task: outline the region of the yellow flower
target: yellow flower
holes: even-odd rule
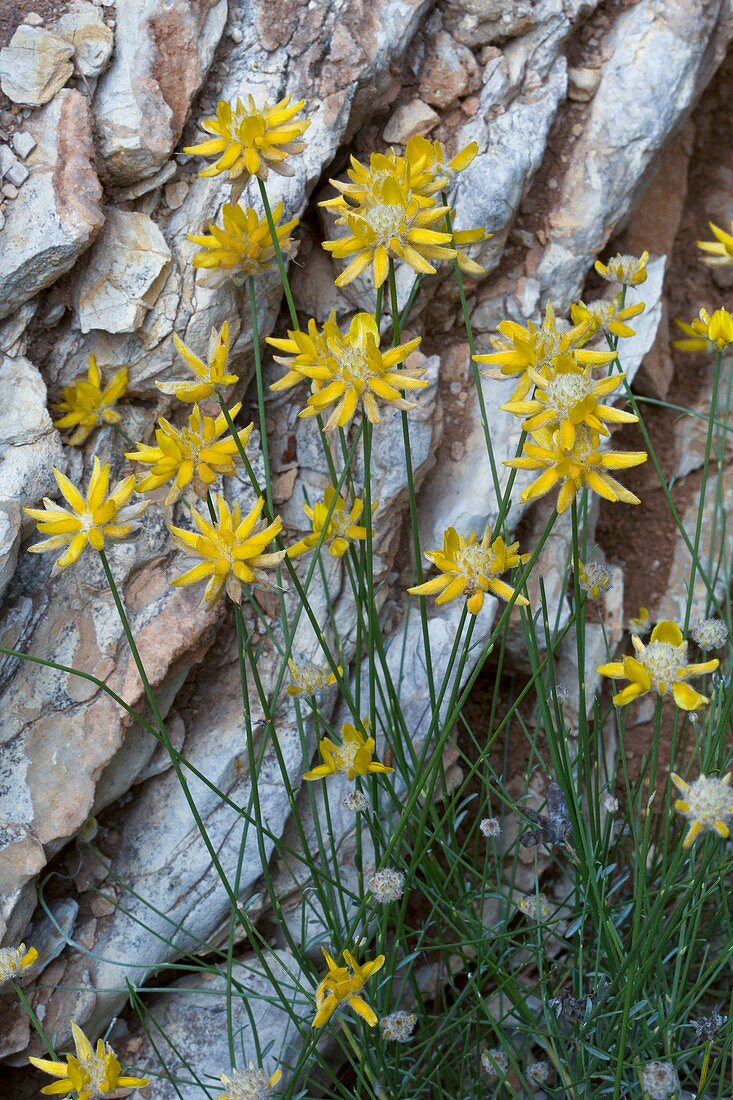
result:
[[[570,315],[574,325],[586,324],[591,335],[600,333],[621,338],[633,337],[636,333],[626,322],[645,311],[645,303],[641,302],[621,308],[622,298],[620,293],[610,301],[601,299],[586,304],[581,301],[571,304]]]
[[[693,711],[708,703],[708,699],[696,691],[685,682],[692,677],[706,674],[718,668],[720,662],[716,659],[698,664],[687,665],[687,644],[678,625],[670,620],[663,620],[655,626],[649,643],[645,645],[638,635],[632,635],[632,644],[637,656],[627,656],[621,661],[601,665],[597,670],[601,675],[630,680],[628,686],[614,696],[614,705],[621,706],[652,690],[663,698],[670,690],[677,706],[684,711]]]
[[[135,527],[135,521],[147,507],[147,502],[126,506],[135,488],[134,474],[118,482],[108,496],[110,469],[108,462],[103,464],[94,457],[93,471],[85,498],[65,475],[54,467],[53,472],[61,494],[70,506],[70,510],[56,504],[48,498],[44,498],[44,508],[23,508],[24,512],[36,521],[39,533],[50,536],[28,548],[30,553],[41,553],[66,548],[65,552],[55,561],[55,568],[62,569],[74,564],[88,545],[98,551],[104,550],[106,539],[119,540],[127,538]]]
[[[99,1038],[95,1050],[80,1027],[73,1020],[71,1024],[76,1051],[76,1055],[66,1054],[66,1063],[33,1057],[28,1058],[31,1064],[46,1073],[59,1079],[41,1089],[42,1094],[58,1096],[67,1095],[67,1100],[71,1100],[71,1092],[79,1100],[99,1100],[99,1098],[117,1096],[120,1089],[136,1089],[146,1087],[150,1082],[145,1079],[121,1074],[121,1067],[111,1047]]]
[[[233,475],[236,470],[235,464],[239,456],[235,439],[231,436],[219,439],[229,429],[223,413],[216,418],[203,415],[196,404],[188,418],[188,427],[176,428],[164,418],[159,418],[155,435],[157,446],[136,443],[138,450],[126,453],[127,458],[152,468],[149,474],[137,483],[137,493],[149,493],[167,483],[173,482],[164,504],[173,504],[188,485],[192,483],[195,494],[203,498],[219,476]],[[241,446],[246,446],[253,427],[252,423],[237,433]],[[229,410],[231,420],[235,418],[242,406],[240,402]]]
[[[89,358],[87,379],[79,378],[62,391],[62,401],[53,406],[56,411],[64,414],[59,419],[54,421],[54,426],[60,430],[71,428],[75,429],[67,441],[70,445],[82,445],[94,429],[103,424],[118,424],[121,418],[114,406],[126,391],[128,376],[127,368],[122,368],[115,372],[109,385],[102,390],[102,377],[94,355],[90,353]]]
[[[574,446],[568,449],[563,447],[559,432],[540,431],[526,440],[521,457],[504,461],[504,465],[520,469],[543,470],[537,479],[522,492],[520,499],[525,502],[536,499],[560,484],[557,506],[558,513],[565,512],[577,492],[585,486],[608,501],[640,504],[639,499],[605,471],[632,467],[646,462],[647,452],[600,451],[600,436],[581,424],[576,430]]]
[[[713,267],[733,265],[733,236],[721,229],[710,221],[709,226],[717,241],[704,241],[698,240],[695,245],[706,254],[703,258],[703,262]]]
[[[345,203],[340,221],[348,227],[349,234],[335,240],[323,242],[323,248],[339,259],[356,256],[334,282],[337,287],[348,285],[371,264],[375,287],[379,288],[387,278],[390,258],[402,260],[420,274],[434,274],[436,269],[430,261],[453,259],[458,253],[451,246],[451,234],[431,227],[444,219],[449,208],[415,196],[408,181],[390,172],[381,179],[375,179],[363,200],[352,207]]]
[[[221,99],[218,104],[216,117],[205,120],[201,125],[202,129],[215,137],[196,145],[184,148],[184,152],[209,158],[216,158],[215,163],[199,172],[203,178],[225,174],[232,185],[232,200],[237,201],[251,175],[266,181],[270,169],[283,176],[292,176],[295,170],[287,162],[289,157],[299,154],[306,148],[306,143],[300,139],[310,124],[310,120],[294,121],[294,117],[304,108],[304,100],[292,103],[289,95],[273,105],[265,104],[259,111],[252,95],[247,95],[247,106],[238,98],[234,106]]]
[[[256,1067],[250,1062],[248,1068],[243,1070],[233,1070],[231,1076],[221,1074],[220,1079],[228,1092],[219,1095],[217,1100],[266,1100],[272,1095],[271,1091],[282,1077],[282,1071],[278,1069],[268,1077],[265,1071]]]
[[[639,258],[624,254],[618,254],[614,256],[605,264],[598,260],[594,264],[597,273],[608,282],[629,286],[636,286],[646,281],[647,275],[646,265],[649,258],[649,251],[644,251]]]
[[[560,443],[564,451],[570,451],[575,444],[577,426],[584,425],[591,431],[604,436],[609,434],[607,423],[636,423],[639,417],[608,405],[600,404],[598,400],[616,390],[626,375],[621,373],[610,375],[597,381],[593,379],[591,365],[581,366],[570,352],[556,357],[553,367],[546,367],[542,373],[528,366],[525,376],[537,387],[531,400],[512,400],[499,407],[517,416],[526,418],[522,426],[529,434],[542,429],[559,430]]]
[[[319,984],[316,990],[316,1003],[317,1011],[312,1026],[318,1029],[328,1022],[339,1003],[346,1002],[371,1027],[376,1026],[378,1019],[373,1010],[359,994],[368,979],[381,968],[386,957],[382,955],[360,966],[350,951],[343,951],[343,958],[347,965],[340,967],[326,949],[322,948],[328,969],[327,975]]]
[[[476,362],[491,364],[492,369],[481,372],[487,376],[501,380],[518,376],[518,384],[512,399],[522,399],[529,392],[532,383],[526,373],[529,367],[539,372],[546,368],[552,368],[557,358],[570,352],[580,365],[603,366],[616,358],[615,352],[584,350],[582,346],[592,334],[587,323],[578,324],[564,332],[558,329],[552,304],[548,302],[543,322],[539,326],[530,321],[526,327],[509,320],[499,322],[497,333],[490,340],[495,352],[472,356]]]
[[[355,315],[346,334],[340,333],[332,313],[319,335],[314,321],[310,321],[307,333],[290,331],[288,340],[268,338],[269,343],[288,354],[291,358],[275,357],[277,361],[289,367],[288,373],[270,388],[276,391],[287,389],[304,379],[312,379],[311,393],[306,406],[298,415],[303,418],[316,416],[333,404],[333,409],[325,427],[327,432],[350,423],[359,402],[372,425],[380,422],[377,398],[401,410],[416,408],[415,404],[406,400],[399,392],[409,389],[421,389],[429,384],[420,377],[426,372],[421,368],[396,369],[420,344],[420,337],[384,352],[380,351],[380,333],[372,314],[362,312]]]
[[[304,774],[302,779],[310,781],[321,779],[344,771],[349,782],[359,775],[391,773],[395,769],[373,760],[375,740],[372,736],[366,737],[350,723],[344,723],[341,730],[342,744],[338,746],[328,738],[323,738],[319,743],[319,751],[324,762]],[[368,719],[362,718],[362,725],[368,733],[370,726]]]
[[[291,677],[291,683],[287,689],[287,693],[291,696],[312,695],[330,688],[338,683],[335,675],[328,666],[320,667],[310,660],[299,667],[293,659],[287,659]],[[343,673],[343,667],[338,665],[338,671],[340,677]]]
[[[22,975],[23,971],[31,967],[38,960],[38,951],[33,947],[26,950],[26,944],[22,943],[16,948],[0,947],[0,986]]]
[[[411,185],[413,192],[430,197],[436,189],[447,190],[454,182],[457,175],[472,163],[478,152],[478,145],[474,140],[456,154],[452,159],[447,160],[443,144],[436,140],[430,140],[418,134],[408,140],[405,150],[405,156],[411,167]]]
[[[733,316],[723,308],[714,311],[711,316],[703,307],[699,312],[699,317],[688,324],[676,318],[675,323],[685,334],[687,338],[673,341],[673,346],[680,350],[692,352],[709,351],[722,351],[725,347],[733,342]]]
[[[502,599],[509,600],[515,595],[515,590],[508,584],[498,579],[499,575],[525,562],[529,556],[517,554],[518,542],[507,546],[501,536],[491,541],[491,529],[487,524],[482,541],[478,542],[478,535],[472,531],[467,538],[451,527],[445,531],[443,549],[424,553],[426,558],[440,570],[439,576],[407,590],[410,594],[423,595],[438,594],[435,602],[439,605],[462,596],[467,596],[467,610],[472,614],[478,614],[482,608],[486,591]],[[523,596],[518,595],[515,602],[521,606],[528,606],[529,601]]]
[[[201,561],[171,583],[175,586],[185,586],[208,580],[203,599],[214,606],[225,590],[234,602],[241,604],[243,585],[265,589],[273,587],[264,570],[274,568],[285,556],[285,550],[264,553],[265,548],[282,530],[282,520],[278,517],[258,530],[257,526],[264,506],[264,498],[260,497],[248,515],[243,519],[239,503],[231,509],[223,495],[216,494],[217,523],[213,523],[195,510],[191,514],[198,531],[189,531],[169,524],[169,529],[180,549]]]
[[[648,609],[644,606],[640,607],[638,618],[629,618],[629,628],[632,633],[641,636],[643,636],[649,632],[651,628],[650,618]]]
[[[690,785],[673,772],[670,776],[674,784],[684,797],[675,801],[674,808],[690,820],[690,826],[683,842],[683,849],[689,849],[700,834],[706,830],[713,831],[726,840],[731,833],[727,822],[733,815],[733,792],[731,788],[733,773],[729,772],[721,778],[708,776],[702,773]]]
[[[593,600],[597,600],[613,588],[613,581],[610,573],[600,562],[591,561],[586,564],[579,562],[579,587]]]
[[[345,554],[351,541],[365,540],[368,536],[366,527],[357,525],[363,511],[363,501],[356,497],[349,511],[343,496],[337,495],[333,486],[326,487],[323,501],[316,502],[314,506],[304,505],[304,511],[312,523],[312,533],[302,539],[288,548],[288,554],[291,558],[299,556],[314,548],[321,538],[332,556],[340,558]],[[331,519],[327,518],[332,508]]]
[[[224,322],[220,331],[212,330],[209,343],[207,360],[206,364],[189,349],[178,336],[174,334],[174,343],[179,354],[197,377],[198,381],[177,380],[170,382],[156,382],[157,388],[163,393],[176,396],[181,401],[191,403],[203,401],[214,393],[220,393],[222,388],[238,381],[238,375],[226,373],[229,350],[229,329],[228,322]]]
[[[201,282],[205,287],[216,287],[228,279],[239,285],[250,276],[255,277],[269,268],[275,252],[267,220],[259,217],[253,208],[232,204],[224,204],[222,211],[223,228],[210,223],[208,234],[188,235],[187,239],[200,246],[202,250],[193,257],[193,267],[209,270]],[[281,252],[288,254],[293,251],[294,242],[288,235],[299,223],[299,218],[294,218],[281,226],[277,225],[283,213],[283,203],[278,203],[272,212]]]

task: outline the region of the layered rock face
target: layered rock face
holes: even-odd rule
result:
[[[468,307],[482,347],[501,319],[536,320],[550,299],[561,314],[582,294],[595,257],[618,238],[625,251],[651,250],[645,312],[623,363],[641,394],[705,408],[707,382],[689,366],[682,384],[669,353],[669,317],[690,314],[718,291],[707,275],[682,277],[708,216],[725,225],[732,216],[733,141],[720,139],[720,111],[733,81],[725,59],[733,28],[730,0],[324,0],[310,4],[247,0],[122,0],[48,5],[48,13],[9,31],[0,59],[2,200],[0,226],[0,645],[87,672],[144,713],[144,695],[99,564],[90,555],[81,569],[52,576],[50,562],[24,554],[32,533],[20,509],[56,492],[53,465],[81,482],[97,454],[121,473],[127,444],[108,426],[77,448],[63,446],[48,409],[94,356],[105,371],[128,366],[130,382],[123,427],[131,438],[148,438],[153,418],[172,411],[153,383],[179,375],[173,333],[203,354],[212,328],[230,321],[241,399],[252,372],[252,339],[245,297],[237,287],[206,288],[195,276],[188,233],[201,232],[230,197],[220,179],[199,179],[197,162],[180,152],[220,99],[303,97],[312,123],[293,178],[270,177],[269,196],[302,220],[293,289],[300,314],[323,320],[334,306],[341,318],[370,303],[361,283],[334,289],[335,268],[319,244],[331,231],[317,204],[347,161],[421,133],[442,140],[451,153],[475,140],[480,153],[455,184],[457,228],[484,226],[492,236],[478,247],[487,275],[468,284]],[[230,905],[168,759],[147,732],[95,684],[61,669],[0,656],[0,946],[31,936],[41,951],[41,973],[27,993],[64,1048],[70,1016],[97,1033],[121,1010],[127,987],[196,945],[217,939]],[[251,793],[232,623],[224,607],[202,611],[196,591],[169,587],[179,565],[160,510],[149,510],[139,538],[112,550],[111,560],[147,671],[163,706],[176,747],[240,807]],[[428,387],[410,424],[422,545],[439,546],[446,526],[480,530],[497,511],[493,484],[475,479],[485,442],[455,288],[446,272],[423,283],[410,320],[410,334],[423,334]],[[419,622],[404,615],[407,497],[400,419],[396,414],[380,424],[372,494],[382,502],[375,528],[389,664],[406,685],[403,706],[418,745],[425,736],[425,655]],[[660,512],[656,558],[639,535],[600,516],[597,538],[611,560],[627,564],[628,608],[647,603],[654,617],[674,617],[684,593],[685,547],[669,536]],[[293,538],[304,527],[302,500],[320,492],[328,471],[290,393],[267,396],[275,501]],[[319,811],[298,790],[304,759],[293,712],[283,708],[277,730],[291,790],[273,763],[262,798],[268,829],[266,852],[292,829],[289,795],[294,791],[305,822]],[[665,472],[679,481],[682,516],[702,460],[704,425],[650,411],[650,425],[664,437]],[[226,1037],[212,999],[188,981],[184,993],[187,1057],[201,1071],[227,1063]],[[241,834],[239,815],[197,779],[189,785],[227,875],[235,878]],[[13,997],[0,997],[0,1058],[18,1066],[37,1044]],[[507,391],[488,378],[482,387],[497,461],[515,454],[518,424],[498,408]],[[431,614],[429,629],[436,677],[448,662],[459,614],[450,605]],[[257,281],[262,333],[287,328],[276,272]],[[344,638],[354,634],[354,606],[336,562],[328,579]],[[95,862],[74,841],[91,814],[100,819],[106,863]],[[246,847],[240,891],[257,895],[262,854],[253,834]],[[540,565],[558,604],[564,600],[551,541]],[[36,890],[50,861],[63,874],[39,910]],[[303,620],[295,637],[301,658],[316,653],[312,628]],[[353,816],[332,823],[348,863]],[[264,979],[244,946],[239,961],[254,989]],[[307,878],[277,870],[285,895],[307,887]],[[262,1034],[281,1042],[284,1025],[274,1007]],[[272,686],[265,635],[260,663],[265,689]],[[165,1081],[149,1091],[158,1100],[177,1095]],[[264,738],[265,717],[253,706],[254,735]],[[405,301],[413,273],[401,271],[397,289]],[[276,943],[271,966],[288,968]],[[492,627],[488,610],[474,639]],[[251,183],[242,201],[260,204]],[[267,382],[281,372],[266,361]],[[253,914],[267,923],[265,902]]]

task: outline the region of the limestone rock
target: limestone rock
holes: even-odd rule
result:
[[[26,161],[31,174],[18,196],[8,208],[5,224],[0,233],[0,318],[6,317],[20,304],[67,272],[95,238],[104,220],[101,204],[101,188],[95,172],[89,109],[85,98],[76,91],[64,90],[27,127],[38,144]]]
[[[530,29],[538,18],[533,0],[447,0],[445,22],[447,27],[457,40],[468,45],[483,44],[516,36]]]
[[[75,47],[60,36],[42,28],[21,24],[14,33],[9,45],[0,51],[0,86],[7,97],[15,103],[30,106],[39,106],[48,102],[61,90],[73,73],[72,57]]]
[[[79,286],[77,309],[81,332],[86,333],[93,329],[100,329],[110,333],[133,332],[138,328],[160,292],[164,275],[171,258],[170,250],[156,224],[145,214],[107,208],[105,225],[90,253],[88,264]]]
[[[429,42],[421,70],[419,89],[422,100],[436,108],[445,108],[451,105],[455,100],[476,90],[480,84],[480,70],[472,52],[465,46],[458,43],[444,31],[439,31]]]
[[[115,34],[102,18],[98,7],[85,0],[77,0],[70,9],[54,25],[54,32],[70,43],[74,49],[74,63],[79,72],[90,78],[98,77],[106,69],[112,54]]]
[[[420,99],[417,99],[398,107],[385,128],[383,136],[386,142],[396,142],[404,145],[411,137],[418,135],[427,135],[437,124],[440,118],[433,109]]]
[[[94,106],[99,151],[105,176],[114,184],[125,184],[155,174],[176,149],[194,97],[203,81],[224,28],[227,14],[227,0],[127,0],[117,8],[116,45],[112,64],[98,85]]]

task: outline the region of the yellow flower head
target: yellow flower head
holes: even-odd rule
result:
[[[585,563],[579,562],[579,586],[591,600],[598,600],[613,588],[613,581],[610,573],[600,562],[592,561]]]
[[[591,431],[604,436],[609,434],[607,423],[637,423],[638,417],[609,405],[601,404],[599,400],[615,391],[626,376],[621,373],[609,375],[599,380],[593,380],[591,365],[581,366],[570,352],[556,357],[553,367],[546,367],[541,373],[529,366],[525,375],[536,387],[532,399],[509,401],[500,407],[516,416],[526,418],[521,427],[530,434],[542,429],[558,431],[562,448],[568,452],[575,446],[577,426],[583,424]]]
[[[626,322],[641,314],[645,308],[645,303],[641,302],[622,308],[622,298],[620,294],[610,300],[597,300],[586,304],[580,301],[572,304],[570,308],[571,319],[575,325],[585,324],[592,335],[600,334],[622,338],[634,337],[635,331]]]
[[[375,739],[371,736],[367,737],[349,723],[344,723],[341,730],[343,744],[337,745],[328,738],[323,738],[319,743],[319,751],[324,762],[304,774],[302,779],[310,781],[321,779],[341,772],[345,773],[348,780],[352,780],[358,775],[392,773],[394,769],[374,760]],[[370,725],[367,718],[362,718],[362,725],[368,733]]]
[[[200,246],[202,250],[193,257],[193,267],[200,269],[206,269],[207,273],[201,282],[206,287],[216,287],[228,279],[239,285],[251,276],[255,277],[269,268],[275,255],[275,251],[266,217],[260,218],[252,207],[244,208],[237,204],[224,204],[222,211],[223,227],[210,223],[208,234],[188,235],[187,239]],[[300,219],[294,218],[282,225],[277,225],[283,213],[283,203],[278,203],[272,212],[281,252],[288,254],[293,251],[294,243],[288,234],[298,225]]]
[[[594,264],[597,273],[608,282],[629,286],[636,286],[646,281],[647,277],[646,267],[649,257],[649,252],[645,251],[638,257],[622,254],[615,255],[605,264],[598,260]]]
[[[38,960],[38,952],[34,947],[26,949],[26,944],[22,943],[16,948],[0,947],[0,986],[21,976],[23,971],[31,967]]]
[[[125,392],[128,380],[128,370],[124,367],[116,371],[107,387],[102,390],[102,377],[94,355],[90,353],[89,358],[87,378],[78,378],[69,386],[64,388],[61,401],[52,407],[63,414],[53,425],[60,430],[75,429],[67,440],[68,444],[76,446],[84,443],[94,429],[103,424],[114,424],[120,422],[120,416],[114,407]]]
[[[150,1082],[145,1079],[121,1074],[120,1064],[110,1046],[99,1039],[95,1049],[80,1027],[73,1020],[71,1025],[76,1051],[76,1055],[66,1054],[66,1063],[31,1057],[28,1061],[37,1068],[59,1080],[40,1090],[47,1095],[61,1096],[66,1093],[69,1100],[72,1090],[77,1100],[100,1100],[105,1097],[117,1097],[120,1089],[137,1089],[146,1087]]]
[[[438,594],[435,602],[439,605],[463,596],[467,598],[467,611],[475,615],[482,609],[485,593],[490,592],[501,599],[508,600],[515,596],[515,590],[508,584],[498,579],[501,574],[524,563],[530,556],[518,554],[518,542],[507,546],[501,536],[493,540],[488,524],[480,543],[477,534],[473,532],[466,538],[451,527],[445,531],[443,549],[424,553],[425,557],[439,569],[438,576],[422,584],[408,589],[409,594],[424,595]],[[515,602],[521,606],[528,606],[529,601],[519,594]]]
[[[706,830],[713,831],[726,840],[731,833],[727,822],[733,815],[733,792],[731,788],[733,773],[729,772],[721,778],[701,774],[689,784],[673,772],[670,776],[674,784],[684,797],[674,802],[675,809],[690,820],[690,826],[683,842],[683,849],[690,848],[698,836]]]
[[[305,105],[303,100],[292,103],[289,95],[273,105],[266,104],[259,110],[252,95],[248,95],[246,106],[239,97],[233,106],[224,100],[219,100],[216,117],[205,120],[201,125],[202,130],[215,136],[196,145],[184,148],[184,152],[209,159],[216,158],[214,163],[200,172],[202,178],[225,174],[232,185],[232,199],[237,201],[251,175],[266,181],[270,169],[283,176],[293,176],[294,170],[288,162],[289,158],[302,152],[306,147],[306,142],[299,140],[310,125],[310,120],[293,121]]]
[[[110,471],[109,463],[102,464],[95,455],[93,471],[85,498],[65,475],[54,467],[53,472],[60,491],[70,508],[69,510],[44,497],[44,508],[23,508],[24,512],[36,521],[39,533],[50,536],[28,548],[33,554],[54,551],[66,547],[65,551],[55,562],[55,568],[62,569],[75,563],[87,545],[98,551],[103,550],[107,539],[115,541],[127,538],[136,526],[134,521],[140,516],[147,506],[146,502],[126,506],[135,489],[135,476],[131,475],[118,483],[108,495]]]
[[[689,324],[676,319],[675,324],[686,334],[686,338],[673,341],[673,346],[682,351],[697,352],[709,351],[714,352],[720,351],[733,342],[733,316],[723,308],[715,310],[711,315],[704,308],[699,311],[699,317],[695,319]]]
[[[221,1074],[219,1079],[228,1091],[218,1095],[218,1100],[267,1100],[272,1094],[272,1090],[282,1077],[282,1071],[278,1069],[268,1077],[265,1071],[250,1062],[248,1068],[243,1070],[232,1070],[231,1075]]]
[[[327,974],[319,984],[316,990],[316,1003],[317,1011],[312,1026],[318,1029],[328,1022],[338,1005],[345,1002],[371,1027],[376,1026],[378,1019],[373,1010],[359,994],[368,979],[381,968],[385,960],[385,956],[381,955],[369,962],[359,965],[351,952],[345,950],[342,955],[347,966],[338,966],[328,951],[322,948],[328,969]]]
[[[287,659],[291,677],[291,682],[287,689],[287,693],[291,696],[313,695],[337,685],[336,676],[328,666],[318,666],[312,661],[308,661],[299,666],[291,659]],[[343,675],[343,666],[337,666],[339,676]]]
[[[287,354],[286,359],[277,355],[275,360],[289,367],[288,373],[270,388],[276,391],[287,389],[305,379],[311,379],[311,393],[306,406],[298,415],[304,418],[313,417],[333,406],[331,414],[325,425],[326,432],[349,424],[359,403],[371,424],[380,423],[378,399],[401,410],[415,409],[415,404],[406,400],[399,391],[423,388],[429,384],[420,377],[426,372],[421,368],[397,369],[420,344],[420,337],[383,352],[380,348],[380,334],[373,315],[362,312],[353,317],[347,334],[340,333],[332,313],[319,334],[314,321],[310,321],[307,332],[288,332],[288,340],[268,338],[268,342]]]
[[[178,336],[174,334],[174,343],[179,354],[194,373],[198,381],[177,380],[170,382],[156,382],[157,388],[163,393],[176,396],[181,401],[191,403],[203,401],[215,393],[220,393],[223,387],[235,384],[238,380],[238,375],[227,373],[229,349],[229,322],[224,322],[220,331],[212,330],[208,350],[208,356],[206,364],[195,355]]]
[[[712,267],[728,266],[733,265],[733,236],[721,229],[710,221],[709,226],[716,240],[712,241],[697,241],[696,244],[699,249],[706,254],[702,261]]]
[[[560,489],[557,502],[557,510],[560,514],[568,508],[577,492],[585,486],[608,501],[640,504],[640,500],[606,471],[628,468],[642,464],[647,458],[646,452],[600,451],[600,435],[582,424],[577,427],[573,446],[567,449],[563,446],[560,432],[540,431],[526,440],[520,458],[503,461],[506,466],[542,472],[538,478],[521,493],[521,501],[530,501],[538,498],[559,485]]]
[[[239,457],[235,439],[229,435],[224,439],[219,438],[229,430],[223,413],[216,418],[202,414],[197,404],[188,418],[188,427],[176,428],[164,418],[159,418],[155,435],[157,446],[136,443],[138,450],[126,453],[126,457],[151,468],[149,474],[137,483],[137,493],[149,493],[168,483],[172,483],[165,501],[166,506],[173,504],[188,485],[192,485],[194,492],[202,499],[219,476],[233,475],[236,471],[235,464]],[[241,445],[246,446],[253,427],[252,423],[237,433]],[[242,406],[240,402],[229,410],[231,420],[235,418]]]
[[[417,135],[408,140],[405,150],[405,157],[411,166],[411,187],[414,192],[429,197],[437,190],[447,190],[454,182],[457,175],[471,164],[478,153],[478,145],[475,141],[470,143],[449,160],[446,157],[444,146],[440,141],[430,140],[423,136]]]
[[[406,177],[398,172],[387,172],[383,178],[374,178],[364,188],[364,198],[353,205],[344,202],[340,221],[348,227],[348,234],[335,240],[323,242],[323,248],[339,259],[355,257],[335,280],[336,287],[347,285],[371,265],[375,287],[379,288],[387,278],[390,258],[404,261],[418,273],[435,275],[436,269],[430,261],[453,259],[458,253],[451,246],[451,234],[431,227],[444,219],[449,209],[414,193],[410,187],[408,170]]]
[[[314,548],[321,539],[333,557],[341,557],[347,552],[350,542],[366,540],[367,536],[367,528],[358,524],[363,511],[363,501],[357,497],[349,510],[344,498],[330,486],[326,488],[323,501],[316,502],[314,506],[305,505],[304,510],[312,524],[312,533],[288,548],[288,554],[291,558],[299,556]]]
[[[189,531],[169,524],[169,529],[180,549],[201,561],[171,583],[175,586],[185,586],[208,580],[203,599],[212,605],[216,604],[224,590],[234,602],[240,604],[244,585],[270,590],[272,585],[265,571],[278,565],[286,554],[285,550],[264,553],[266,547],[282,530],[282,520],[277,516],[273,522],[257,528],[264,505],[264,498],[260,497],[248,515],[243,518],[238,502],[231,508],[221,493],[216,495],[216,509],[218,518],[215,524],[195,510],[191,514],[198,531]]]
[[[613,701],[616,706],[623,706],[651,690],[663,698],[670,691],[677,706],[684,711],[694,711],[708,703],[708,699],[693,689],[686,681],[695,676],[703,675],[718,668],[720,662],[716,659],[697,664],[687,665],[687,645],[679,625],[666,619],[655,626],[649,642],[646,646],[638,635],[632,635],[632,643],[636,656],[625,656],[622,661],[609,663],[598,667],[597,671],[602,675],[618,679],[623,678],[630,681],[627,687],[615,695]]]
[[[651,623],[648,608],[641,606],[639,612],[639,616],[630,618],[628,623],[629,629],[632,633],[641,636],[645,636],[651,630]]]
[[[481,372],[487,376],[500,380],[518,377],[518,385],[511,399],[523,399],[530,390],[532,383],[526,372],[530,367],[538,372],[553,368],[558,357],[571,353],[578,364],[597,367],[609,363],[616,357],[615,352],[584,350],[583,345],[592,334],[587,323],[577,324],[564,332],[558,328],[552,304],[548,302],[543,322],[539,326],[530,321],[526,327],[508,319],[499,323],[496,336],[490,337],[494,352],[472,356],[476,362],[490,364],[492,369]]]

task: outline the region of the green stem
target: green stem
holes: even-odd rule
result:
[[[257,315],[257,304],[254,279],[251,275],[247,281],[250,306],[250,316],[253,345],[257,395],[260,438],[260,443],[263,459],[266,498],[269,511],[273,513],[272,483],[264,394],[259,326]]]
[[[13,979],[11,983],[23,1006],[35,1030],[52,1060],[57,1061],[57,1056],[55,1049],[37,1015],[33,1009],[22,987],[19,982]]]
[[[299,323],[285,264],[266,189],[265,182],[258,178],[258,184],[268,225],[283,289],[287,303],[291,321],[294,330],[299,330]]]

